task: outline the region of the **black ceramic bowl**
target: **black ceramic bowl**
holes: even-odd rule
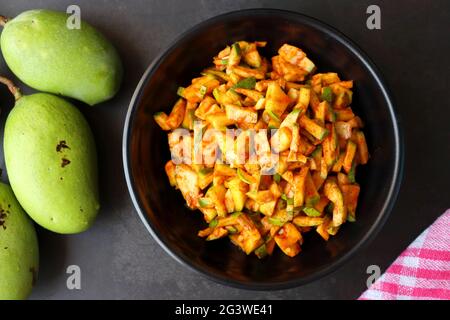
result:
[[[144,224],[155,239],[176,260],[213,280],[229,285],[250,289],[278,289],[298,286],[323,276],[339,267],[373,237],[385,221],[393,205],[400,185],[403,150],[398,121],[386,86],[375,67],[366,55],[344,35],[325,24],[309,17],[296,13],[276,10],[256,9],[230,13],[213,18],[196,26],[181,36],[151,64],[140,81],[130,104],[124,129],[123,148],[124,167],[129,191],[135,206]],[[158,111],[169,112],[177,98],[176,91],[179,86],[185,86],[205,68],[211,65],[213,56],[225,46],[238,40],[265,40],[269,44],[263,51],[264,56],[271,57],[282,44],[287,43],[301,47],[316,64],[319,71],[335,71],[344,79],[353,79],[355,83],[353,109],[366,123],[365,131],[371,155],[369,164],[358,168],[357,176],[361,189],[356,222],[345,224],[336,236],[325,242],[315,232],[307,233],[301,254],[291,259],[278,250],[266,260],[259,260],[253,255],[247,256],[227,240],[207,242],[197,236],[198,230],[206,226],[200,213],[187,210],[180,192],[171,188],[164,171],[164,165],[170,158],[166,133],[161,130],[151,117]]]

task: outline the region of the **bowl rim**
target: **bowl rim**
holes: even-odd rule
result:
[[[193,26],[178,36],[164,49],[155,57],[142,76],[131,98],[124,124],[122,146],[123,165],[127,187],[134,206],[142,222],[155,241],[174,259],[191,270],[217,283],[237,288],[251,290],[276,290],[287,289],[301,286],[324,277],[340,268],[347,262],[359,251],[373,240],[383,226],[395,205],[403,178],[404,156],[404,141],[401,121],[396,109],[393,98],[381,73],[374,63],[364,51],[344,34],[328,24],[317,19],[298,12],[280,9],[262,8],[253,8],[244,10],[232,11],[214,16]],[[130,159],[131,155],[130,144],[132,123],[135,117],[138,104],[142,97],[144,88],[156,70],[165,58],[169,54],[187,37],[219,21],[248,15],[273,15],[288,16],[294,19],[300,19],[306,24],[328,35],[338,41],[362,62],[377,83],[387,104],[391,118],[394,132],[395,158],[394,169],[388,193],[375,221],[366,234],[358,241],[356,245],[333,262],[302,278],[296,278],[281,282],[251,282],[240,281],[217,275],[202,268],[197,267],[189,260],[172,251],[169,244],[153,224],[152,220],[147,216],[135,189],[135,182],[131,172]]]

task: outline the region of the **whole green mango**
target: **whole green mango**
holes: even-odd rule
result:
[[[35,222],[45,228],[58,233],[67,234],[82,232],[91,226],[99,209],[97,166],[97,159],[94,139],[88,123],[78,109],[63,99],[53,95],[44,93],[39,93],[26,96],[17,96],[16,104],[7,117],[4,135],[4,153],[7,172],[11,186],[20,204]]]
[[[27,298],[37,277],[39,260],[39,253],[37,237],[33,223],[25,213],[16,199],[10,187],[4,183],[0,183],[0,300],[14,300]]]
[[[83,101],[91,106],[109,99],[115,95],[119,88],[122,76],[122,65],[116,50],[104,36],[87,23],[82,21],[79,29],[71,29],[67,27],[67,20],[69,16],[65,13],[47,10],[29,10],[6,22],[0,38],[1,50],[8,66],[17,77],[31,87],[38,90],[71,97]]]

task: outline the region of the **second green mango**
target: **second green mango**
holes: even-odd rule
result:
[[[71,104],[63,99],[53,95],[44,93],[38,93],[30,95],[17,96],[16,105],[9,114],[5,124],[4,141],[4,152],[7,171],[11,186],[20,204],[33,220],[45,228],[58,233],[68,234],[82,232],[90,227],[94,221],[100,206],[99,203],[97,173],[97,159],[94,138],[87,122],[79,110]]]
[[[10,20],[5,24],[0,40],[1,50],[7,64],[17,77],[30,86],[38,90],[66,96],[80,100],[90,105],[94,105],[109,99],[118,91],[122,76],[122,65],[119,57],[115,49],[103,35],[87,23],[82,21],[79,29],[72,29],[67,27],[68,14],[47,10],[29,10]]]

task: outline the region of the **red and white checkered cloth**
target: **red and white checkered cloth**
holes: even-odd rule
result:
[[[394,262],[379,279],[364,292],[359,299],[364,300],[394,300],[409,299],[417,300],[422,299],[426,300],[437,299],[450,300],[450,208],[441,216],[414,241]]]

